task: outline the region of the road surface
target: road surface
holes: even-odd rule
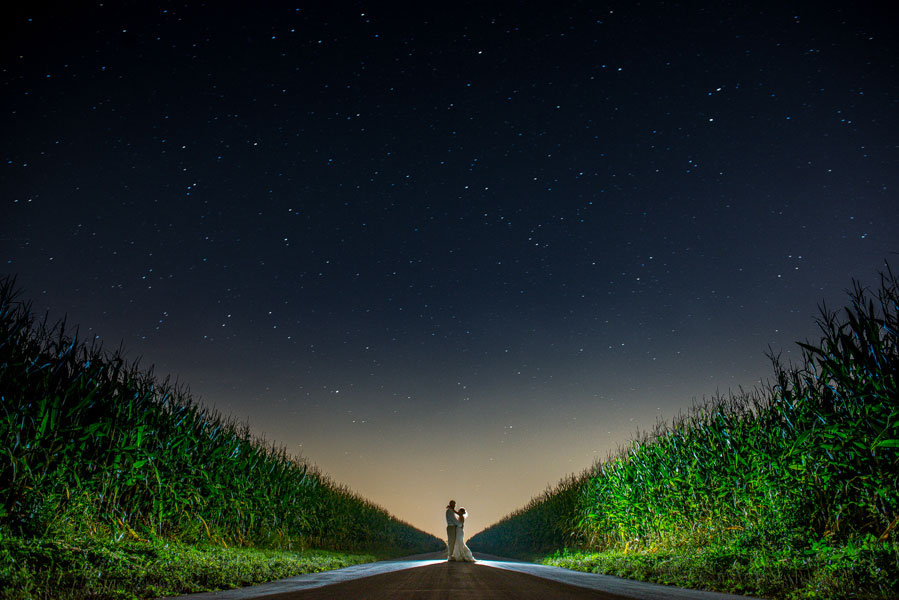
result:
[[[233,590],[181,596],[175,600],[310,600],[353,599],[375,600],[400,599],[442,600],[556,599],[631,600],[749,600],[745,596],[690,590],[576,571],[477,554],[478,563],[447,563],[438,553],[354,566],[333,571],[298,576],[266,584]]]
[[[533,575],[471,563],[443,563],[402,570],[317,588],[288,593],[278,597],[284,600],[335,600],[340,599],[391,600],[401,598],[412,598],[424,600],[465,599],[476,600],[543,600],[556,598],[562,600],[624,600],[623,597],[541,578]]]

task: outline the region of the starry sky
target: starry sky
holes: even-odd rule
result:
[[[853,277],[869,284],[899,248],[896,20],[867,3],[715,2],[422,3],[416,10],[387,3],[180,2],[27,3],[4,10],[0,64],[0,260],[38,310],[79,325],[81,332],[188,384],[194,394],[409,522],[442,537],[444,504],[451,496],[470,511],[473,534],[567,475],[585,469],[634,435],[718,392],[752,387],[769,377],[768,346],[794,358],[793,342],[813,336],[818,303],[841,305]]]

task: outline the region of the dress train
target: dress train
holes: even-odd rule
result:
[[[458,561],[471,562],[475,562],[475,560],[472,553],[464,541],[464,529],[461,527],[457,527],[457,535],[454,549],[453,558]]]

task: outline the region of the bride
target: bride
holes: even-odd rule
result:
[[[453,558],[458,561],[471,562],[476,562],[470,550],[465,543],[464,536],[464,522],[467,514],[465,508],[460,508],[457,513],[460,524],[457,528],[457,535],[454,549]]]

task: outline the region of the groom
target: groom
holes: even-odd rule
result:
[[[446,509],[447,534],[448,538],[447,546],[448,550],[448,561],[455,561],[454,554],[455,544],[457,536],[457,528],[461,525],[460,521],[456,518],[457,512],[455,509],[456,504],[455,500],[450,500]]]

